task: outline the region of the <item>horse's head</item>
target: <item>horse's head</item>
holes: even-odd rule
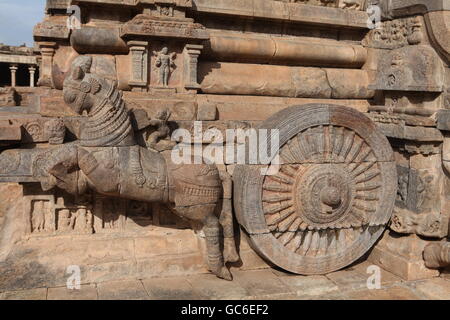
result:
[[[73,61],[71,69],[65,79],[63,92],[65,103],[71,107],[74,112],[81,114],[86,110],[88,114],[96,104],[99,97],[98,95],[102,88],[102,79],[101,79],[90,72],[92,64],[92,57],[88,56],[80,56]]]

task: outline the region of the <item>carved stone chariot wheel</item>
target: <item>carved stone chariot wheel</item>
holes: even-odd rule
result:
[[[262,175],[262,165],[238,165],[235,171],[235,192],[234,197],[236,213],[239,222],[248,233],[252,247],[265,259],[288,271],[300,274],[324,274],[346,267],[365,254],[382,234],[392,214],[397,188],[396,168],[392,149],[387,139],[366,116],[356,110],[341,106],[316,104],[288,108],[271,117],[261,125],[260,129],[278,129],[280,138],[279,151],[281,166],[272,165],[272,175]]]

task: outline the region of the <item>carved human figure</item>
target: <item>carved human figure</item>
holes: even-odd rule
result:
[[[147,141],[147,146],[152,149],[159,151],[172,149],[175,146],[176,142],[168,142],[166,146],[158,146],[158,144],[161,140],[170,136],[170,129],[168,125],[168,121],[171,115],[171,111],[165,109],[157,113],[155,119],[150,120],[150,126],[158,128],[148,136]]]
[[[45,212],[44,201],[39,200],[34,202],[33,212],[32,213],[33,223],[33,227],[34,231],[39,232],[40,232],[44,231],[45,227]]]
[[[83,208],[79,208],[76,212],[76,217],[75,229],[78,231],[86,231],[88,224],[88,215],[87,208],[81,207]]]
[[[64,83],[64,101],[78,114],[86,114],[81,120],[79,141],[55,147],[42,168],[38,168],[37,172],[45,174],[39,177],[43,190],[49,190],[56,186],[74,195],[80,195],[92,190],[105,196],[124,198],[137,201],[164,203],[175,213],[184,218],[202,223],[206,239],[209,269],[220,278],[231,280],[231,275],[224,262],[235,262],[239,260],[234,240],[231,198],[231,177],[225,172],[220,172],[216,166],[203,164],[186,164],[175,164],[169,154],[161,154],[153,150],[139,146],[134,136],[134,130],[129,113],[115,82],[90,73],[92,58],[87,56],[79,56],[74,61]],[[164,49],[161,57],[161,65],[170,63],[172,59]],[[222,234],[224,239],[222,252],[221,247]]]
[[[159,82],[162,86],[167,87],[169,83],[169,79],[171,71],[171,67],[175,67],[174,59],[176,54],[175,53],[169,54],[169,51],[167,47],[165,47],[159,52],[155,52],[153,53],[157,56],[155,64],[158,69],[159,67]]]
[[[63,209],[61,209],[58,214],[58,230],[61,231],[68,231],[72,229],[71,226],[71,214],[69,209],[65,208]]]

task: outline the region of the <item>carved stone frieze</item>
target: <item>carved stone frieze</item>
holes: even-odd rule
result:
[[[408,45],[417,45],[421,43],[423,39],[424,26],[423,25],[422,18],[418,16],[413,16],[415,17],[402,18],[391,20],[381,22],[381,26],[370,31],[367,39],[366,40],[368,46],[380,49],[393,49],[402,47]]]
[[[378,67],[376,84],[370,87],[378,90],[401,91],[439,92],[443,91],[444,70],[442,62],[435,51],[430,46],[409,46],[391,51],[387,55],[380,56],[380,62]]]
[[[394,231],[401,234],[415,234],[423,236],[441,239],[447,236],[448,232],[448,224],[449,218],[439,213],[418,214],[408,210],[397,209],[394,213],[389,227]]]
[[[71,31],[67,28],[66,19],[61,19],[57,21],[53,21],[47,20],[39,23],[34,27],[33,34],[37,39],[44,39],[48,38],[53,39],[68,39]]]
[[[332,7],[337,8],[353,10],[363,10],[364,8],[365,0],[276,0],[274,1],[279,1],[291,3],[295,3],[302,4],[318,6]]]
[[[121,37],[141,36],[160,37],[188,39],[194,39],[205,40],[209,38],[208,32],[206,30],[201,24],[195,23],[191,20],[187,19],[166,19],[145,14],[138,15],[123,26],[121,30]]]

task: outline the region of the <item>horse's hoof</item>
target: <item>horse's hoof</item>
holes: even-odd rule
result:
[[[224,250],[224,259],[226,263],[235,263],[239,261],[240,259],[239,255],[238,254],[235,249],[228,249]]]
[[[241,259],[240,258],[237,252],[235,243],[234,238],[225,238],[224,241],[224,247],[223,254],[225,263],[233,263],[237,262]]]
[[[226,267],[222,267],[220,270],[219,274],[217,274],[218,277],[225,280],[230,281],[234,280],[233,279],[233,277],[231,273]]]

